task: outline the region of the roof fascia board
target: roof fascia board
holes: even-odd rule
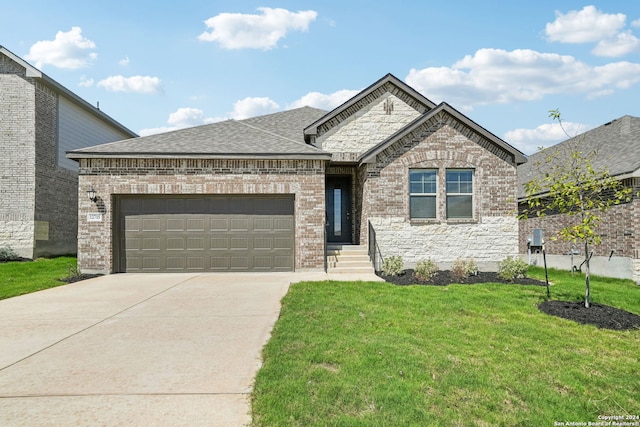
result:
[[[292,153],[286,154],[223,154],[208,154],[186,153],[162,153],[164,154],[153,153],[82,153],[70,151],[66,153],[66,157],[73,160],[102,158],[101,159],[113,158],[116,159],[203,159],[256,160],[331,160],[331,153],[320,153],[316,155],[307,153],[301,154]]]
[[[361,100],[380,87],[389,82],[395,85],[415,98],[430,109],[435,108],[436,104],[396,77],[389,73],[368,87],[361,91],[356,95],[305,128],[304,133],[305,137],[317,134],[317,128],[324,122],[338,115],[343,111]]]

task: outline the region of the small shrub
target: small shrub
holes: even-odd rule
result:
[[[451,268],[451,275],[454,280],[459,281],[463,281],[471,275],[477,274],[478,268],[477,263],[472,259],[466,259],[457,258],[454,262]]]
[[[78,278],[82,276],[83,275],[81,271],[76,264],[76,265],[69,266],[67,270],[67,278]]]
[[[524,261],[518,257],[509,256],[503,260],[499,263],[498,272],[498,276],[505,280],[512,281],[516,278],[525,278],[529,265]]]
[[[401,256],[391,256],[384,259],[382,267],[382,271],[383,275],[390,276],[397,276],[401,274],[403,270],[403,264],[404,266],[403,260]]]
[[[1,247],[0,250],[0,261],[15,261],[20,259],[20,256],[10,247]]]
[[[418,262],[415,269],[415,276],[419,279],[423,281],[427,281],[431,279],[439,270],[438,264],[430,259]]]

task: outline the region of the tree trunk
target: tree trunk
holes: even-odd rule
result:
[[[589,246],[587,241],[585,241],[585,263],[586,267],[585,276],[586,289],[585,298],[585,307],[588,308],[590,307],[590,261]]]

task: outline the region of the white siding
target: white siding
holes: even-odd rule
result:
[[[66,152],[72,150],[120,140],[129,138],[129,136],[91,114],[66,98],[60,95],[59,100],[58,133],[58,165],[74,171],[78,171],[78,165],[76,161],[66,158]]]

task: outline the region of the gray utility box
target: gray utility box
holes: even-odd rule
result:
[[[530,246],[533,247],[542,247],[543,245],[543,230],[541,229],[534,229],[533,232]]]

